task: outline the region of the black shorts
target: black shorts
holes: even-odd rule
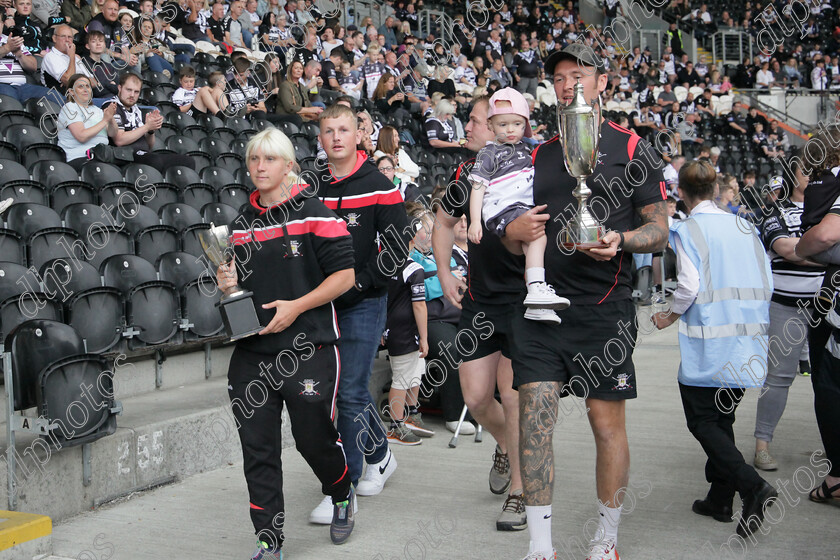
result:
[[[458,332],[455,345],[457,349],[459,361],[467,362],[485,357],[499,351],[507,358],[511,359],[511,320],[516,307],[515,303],[499,304],[495,303],[491,304],[479,303],[465,297],[462,301],[463,307],[458,327]]]
[[[487,229],[493,232],[499,237],[504,237],[507,225],[523,214],[529,211],[533,207],[522,203],[516,203],[506,207],[496,215],[489,219],[486,223]]]
[[[636,380],[632,354],[637,338],[636,308],[630,300],[593,305],[572,305],[565,310],[556,312],[562,320],[561,325],[524,319],[524,306],[518,306],[512,322],[513,334],[512,341],[513,355],[514,387],[531,382],[555,381],[567,386],[562,395],[570,393],[583,398],[594,398],[602,400],[622,400],[636,397]]]

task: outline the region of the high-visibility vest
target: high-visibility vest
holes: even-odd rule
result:
[[[671,244],[677,235],[688,257],[699,273],[699,291],[695,300],[679,320],[679,339],[681,355],[679,382],[689,386],[745,388],[762,386],[766,376],[769,320],[769,304],[773,290],[770,263],[753,225],[739,216],[713,213],[700,213],[671,225]]]

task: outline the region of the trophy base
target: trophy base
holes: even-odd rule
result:
[[[585,242],[583,243],[560,243],[560,247],[571,250],[574,249],[583,249],[602,248],[607,246],[600,242]]]
[[[219,306],[225,329],[232,342],[259,333],[263,328],[260,324],[256,311],[251,292],[244,291],[233,297],[221,300],[217,305]]]

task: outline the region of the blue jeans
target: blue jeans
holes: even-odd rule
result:
[[[193,45],[185,44],[176,44],[170,41],[166,41],[169,47],[175,54],[174,59],[177,62],[183,62],[189,64],[193,55],[195,54],[195,49]]]
[[[28,99],[36,98],[40,99],[45,97],[49,100],[61,106],[65,105],[65,98],[55,90],[51,90],[45,87],[28,83],[19,85],[12,85],[0,83],[0,95],[5,95],[13,98],[24,104]]]
[[[148,55],[144,58],[150,70],[154,72],[159,73],[163,72],[164,70],[168,70],[171,74],[175,73],[172,65],[162,57],[155,55]]]
[[[251,49],[253,36],[253,33],[243,28],[241,31],[242,33],[243,40],[248,49]]]
[[[351,481],[355,486],[361,476],[365,455],[369,464],[378,463],[385,458],[389,446],[385,429],[377,413],[368,387],[376,353],[385,326],[387,307],[387,296],[364,300],[352,307],[338,312],[338,322],[341,335],[337,344],[339,350],[341,366],[337,403],[338,412],[337,427],[343,443]]]

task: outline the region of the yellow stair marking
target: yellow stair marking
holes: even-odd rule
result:
[[[32,540],[51,534],[52,530],[52,523],[49,517],[41,515],[10,511],[0,510],[0,551],[9,549],[18,544]]]

